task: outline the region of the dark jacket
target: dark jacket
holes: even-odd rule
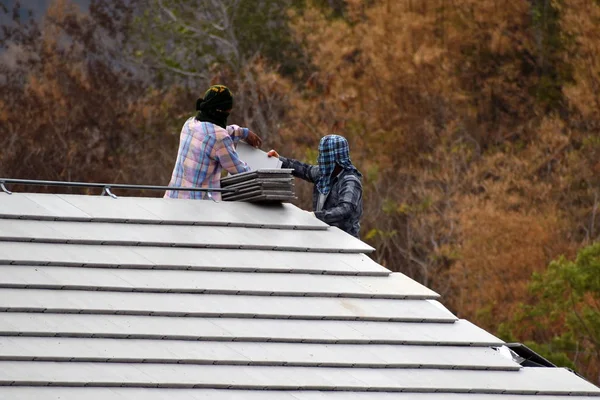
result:
[[[363,211],[362,192],[362,184],[360,176],[355,171],[347,170],[342,170],[332,181],[331,190],[327,198],[321,211],[316,211],[315,212],[315,216],[322,221],[330,225],[335,226],[348,233],[358,238],[360,229],[360,220]],[[312,183],[316,183],[320,175],[320,171],[318,166],[306,164],[296,160],[280,157],[282,164],[282,168],[289,168],[293,169],[293,175]],[[319,194],[315,184],[313,191],[313,209],[316,210]]]

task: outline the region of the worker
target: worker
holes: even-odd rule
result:
[[[242,139],[252,146],[259,148],[262,142],[258,136],[247,128],[243,128],[236,125],[227,125],[227,119],[233,107],[233,95],[227,87],[222,85],[213,85],[205,92],[204,97],[197,100],[196,105],[197,115],[188,119],[184,124],[180,136],[180,140],[177,158],[169,185],[173,187],[186,187],[219,188],[222,168],[232,174],[250,171],[249,166],[238,157],[234,145]],[[216,200],[222,199],[219,192],[213,192],[167,190],[164,197],[169,198],[203,199],[212,198]]]
[[[363,211],[362,196],[362,175],[352,163],[350,159],[348,142],[344,137],[337,135],[327,135],[321,139],[319,146],[318,165],[309,165],[293,159],[282,157],[274,149],[268,152],[269,157],[278,157],[282,162],[282,168],[290,168],[294,176],[315,184],[313,191],[313,207],[315,217],[324,222],[336,227],[358,238],[360,229],[360,220]]]

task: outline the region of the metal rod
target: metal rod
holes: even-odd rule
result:
[[[11,193],[7,188],[6,190],[5,184],[17,184],[37,186],[77,187],[86,188],[100,188],[104,190],[105,188],[116,189],[154,190],[194,191],[201,192],[237,192],[239,189],[223,188],[209,188],[187,187],[173,187],[167,186],[145,185],[117,184],[95,183],[77,182],[57,181],[35,180],[18,179],[0,178],[0,189],[7,193]]]

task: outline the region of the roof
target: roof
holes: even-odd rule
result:
[[[21,399],[204,399],[361,400],[418,399],[517,400],[537,393],[542,400],[600,395],[600,389],[564,368],[525,368],[495,350],[504,342],[467,321],[457,318],[438,301],[439,295],[400,273],[392,273],[365,255],[374,250],[370,246],[322,222],[290,204],[268,205],[168,199],[39,194],[0,194],[0,398]]]

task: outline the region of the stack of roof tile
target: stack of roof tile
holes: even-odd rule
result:
[[[259,169],[259,170],[228,176],[221,179],[221,187],[228,189],[236,189],[236,191],[229,192],[225,192],[221,195],[224,201],[272,202],[278,202],[291,201],[295,199],[295,194],[294,183],[291,169]]]

